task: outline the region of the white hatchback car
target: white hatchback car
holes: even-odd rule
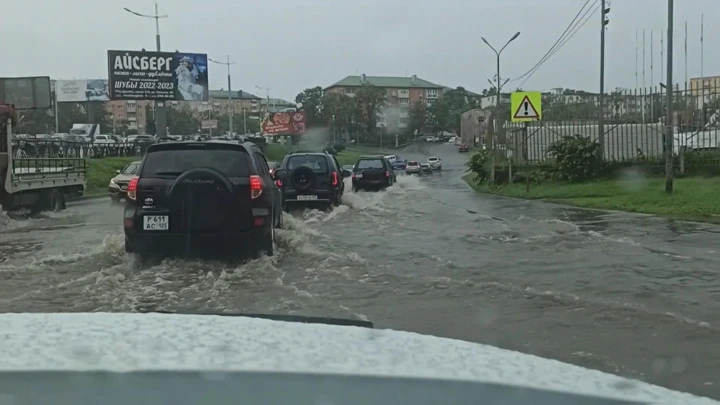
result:
[[[441,170],[442,168],[442,162],[440,158],[435,156],[428,158],[428,163],[433,170]]]
[[[406,171],[406,174],[418,174],[420,171],[420,164],[416,161],[408,161],[405,171]]]

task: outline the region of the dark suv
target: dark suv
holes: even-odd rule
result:
[[[344,178],[351,174],[347,170],[343,170],[334,156],[329,153],[293,153],[286,156],[279,167],[275,171],[276,184],[282,191],[284,205],[302,203],[322,203],[336,206],[340,205],[344,191]]]
[[[283,220],[280,192],[271,177],[266,160],[258,147],[251,143],[203,142],[170,142],[155,144],[149,147],[138,172],[128,185],[124,217],[125,248],[127,252],[150,253],[161,251],[210,252],[238,253],[243,252],[272,255],[274,251],[275,228],[281,227]]]
[[[363,156],[355,163],[352,174],[352,183],[353,191],[373,189],[383,189],[393,185],[396,181],[396,175],[389,161],[382,156]]]

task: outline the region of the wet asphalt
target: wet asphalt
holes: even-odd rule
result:
[[[443,170],[427,177],[398,176],[398,183],[384,193],[346,192],[342,206],[329,213],[312,210],[299,210],[285,217],[285,229],[279,231],[276,256],[247,262],[167,259],[142,262],[124,252],[121,222],[122,207],[103,199],[72,203],[66,211],[29,218],[0,214],[0,312],[139,311],[143,310],[283,313],[368,319],[380,328],[398,329],[489,344],[647,381],[678,390],[720,399],[720,227],[631,214],[587,210],[540,202],[496,197],[474,193],[461,178],[468,157],[449,144],[414,146],[399,153],[404,157],[424,160],[432,154],[443,158]]]

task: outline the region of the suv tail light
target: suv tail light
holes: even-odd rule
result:
[[[356,174],[354,173],[352,173],[351,177],[352,179],[356,179]]]
[[[250,178],[250,185],[251,199],[255,199],[259,197],[262,193],[263,188],[262,181],[261,177],[257,175],[251,175]]]
[[[388,179],[390,176],[390,172],[388,171],[386,171],[385,174]]]
[[[133,177],[129,182],[127,188],[127,198],[134,201],[137,199],[137,191],[139,179],[139,177]]]
[[[283,182],[282,184],[282,180],[279,179],[275,181],[275,183],[278,188],[282,188]]]
[[[339,185],[339,181],[338,172],[334,171],[331,173],[332,177],[332,186],[337,186]]]

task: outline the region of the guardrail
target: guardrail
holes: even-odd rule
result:
[[[32,158],[97,158],[112,157],[141,156],[153,142],[97,143],[62,141],[38,139],[14,139],[12,145],[12,156],[17,159]]]

